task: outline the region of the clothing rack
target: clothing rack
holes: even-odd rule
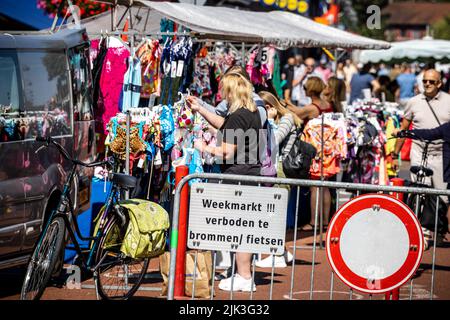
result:
[[[263,45],[259,43],[255,44],[249,44],[245,42],[235,43],[241,45],[241,50],[237,49],[235,45],[229,41],[217,40],[197,39],[196,36],[200,33],[182,31],[184,32],[148,32],[133,30],[133,26],[130,18],[130,24],[131,30],[125,31],[117,30],[109,31],[107,30],[99,32],[89,32],[87,33],[89,37],[108,36],[115,36],[119,37],[125,35],[130,37],[129,42],[130,44],[131,56],[134,56],[135,50],[135,37],[156,37],[169,36],[190,37],[193,42],[201,43],[208,42],[215,43],[220,42],[232,49],[237,54],[242,53],[241,62],[244,67],[246,62],[245,55]],[[129,143],[130,139],[131,115],[129,109],[126,113],[127,117],[126,126],[126,156],[125,173],[130,175],[130,165],[129,161],[130,155],[130,148]],[[117,14],[116,13],[113,7],[111,14],[112,23],[114,19],[113,15]],[[152,110],[157,110],[159,106],[153,106]],[[127,10],[123,15],[121,19],[122,20],[126,14]],[[128,193],[125,197],[128,198]]]
[[[155,36],[189,36],[195,38],[195,35],[191,33],[185,32],[143,32],[134,30],[128,31],[120,31],[118,30],[114,31],[110,31],[106,30],[103,32],[88,32],[88,36],[119,36],[123,35],[132,36],[146,36],[150,37]]]

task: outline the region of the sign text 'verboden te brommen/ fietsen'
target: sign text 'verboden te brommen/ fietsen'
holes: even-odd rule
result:
[[[188,235],[188,247],[193,249],[222,250],[242,252],[267,253],[284,253],[287,201],[288,194],[286,189],[223,184],[214,184],[196,183],[191,186],[191,193]]]

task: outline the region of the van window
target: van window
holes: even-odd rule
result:
[[[20,131],[20,120],[21,102],[19,74],[20,76],[18,65],[17,56],[15,50],[0,50],[0,142],[5,142],[21,140],[22,138]]]
[[[69,49],[69,59],[71,75],[74,112],[74,121],[86,121],[93,120],[92,97],[92,92],[91,88],[92,80],[89,65],[89,47],[84,45]]]
[[[27,129],[25,133],[25,139],[32,139],[38,136],[58,136],[72,134],[72,122],[70,94],[67,60],[64,52],[38,51],[19,51],[19,59],[24,89],[24,110],[27,123]]]

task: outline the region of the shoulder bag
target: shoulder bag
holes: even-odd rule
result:
[[[284,173],[287,178],[305,179],[309,178],[310,167],[313,159],[316,155],[317,152],[314,146],[308,143],[301,140],[300,137],[302,133],[297,130],[297,138],[291,148],[287,153],[282,160],[282,165]]]

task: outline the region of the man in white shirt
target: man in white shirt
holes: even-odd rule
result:
[[[450,121],[450,95],[440,90],[442,83],[440,73],[433,69],[429,69],[424,73],[422,82],[424,86],[424,92],[417,95],[409,100],[406,105],[404,116],[400,130],[407,130],[412,122],[413,124],[413,129],[432,129]],[[425,183],[431,185],[435,188],[444,190],[447,189],[447,184],[444,180],[443,163],[443,144],[428,146],[428,154],[427,167],[433,170],[433,175],[425,180]],[[417,140],[413,140],[410,156],[411,160],[411,166],[415,166],[420,165],[424,148],[424,143]],[[392,164],[395,169],[398,168],[398,157],[404,142],[405,138],[398,138],[396,142],[394,150],[392,154]],[[427,247],[431,238],[431,231],[423,229]],[[441,197],[444,203],[448,203],[448,197]],[[411,175],[411,179],[415,181],[415,175]]]
[[[321,75],[314,72],[315,66],[315,60],[310,57],[305,60],[304,68],[300,68],[294,71],[294,76],[292,84],[292,99],[291,97],[292,102],[296,101],[295,105],[302,107],[311,103],[311,98],[307,97],[304,89],[304,85],[307,79],[312,76],[316,76],[322,79]]]

